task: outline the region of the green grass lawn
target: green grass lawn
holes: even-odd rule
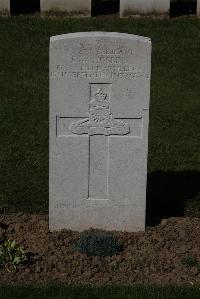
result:
[[[48,208],[48,58],[49,36],[80,31],[112,31],[123,32],[151,37],[153,44],[150,119],[148,171],[148,193],[149,203],[154,202],[154,206],[150,204],[149,209],[153,215],[156,199],[163,206],[172,198],[169,214],[180,213],[187,205],[192,206],[191,210],[200,212],[199,182],[200,174],[200,158],[199,154],[200,126],[200,19],[186,18],[169,20],[98,18],[85,18],[81,19],[26,17],[1,17],[0,22],[0,80],[1,84],[0,93],[0,201],[1,211],[17,211],[21,210],[46,212]]]
[[[29,299],[37,299],[35,298],[50,299],[98,299],[106,298],[113,299],[143,299],[200,299],[200,288],[182,287],[157,287],[151,286],[117,287],[109,286],[103,287],[75,286],[53,285],[43,286],[39,286],[0,286],[0,299],[22,299],[20,298]]]

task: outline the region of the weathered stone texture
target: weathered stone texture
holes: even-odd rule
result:
[[[150,92],[151,40],[147,38],[127,34],[98,32],[68,34],[52,37],[50,41],[50,193],[50,229],[55,230],[64,228],[81,231],[91,227],[109,230],[117,230],[136,231],[145,229],[146,189],[149,106]]]
[[[10,0],[0,0],[0,12],[1,16],[3,14],[7,15],[5,14],[10,14]]]
[[[41,12],[42,13],[57,14],[61,13],[60,14],[79,15],[85,15],[90,16],[91,14],[91,0],[40,0]]]
[[[170,7],[170,0],[120,0],[120,17],[134,15],[140,14],[138,15],[166,15],[169,13]]]

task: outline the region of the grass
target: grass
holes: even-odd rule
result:
[[[80,299],[78,298],[85,299],[94,299],[106,298],[113,299],[120,299],[124,298],[129,299],[190,299],[199,299],[200,295],[200,289],[196,288],[186,287],[158,287],[150,286],[118,287],[108,286],[104,287],[76,286],[52,285],[42,286],[23,286],[25,285],[17,286],[12,286],[0,286],[0,299],[19,299],[23,298],[30,299],[40,298],[45,299]]]
[[[178,208],[177,213],[181,214],[188,201],[190,205],[190,211],[200,211],[199,182],[200,174],[199,136],[200,112],[200,19],[186,18],[167,20],[102,18],[86,18],[82,19],[64,18],[43,18],[35,17],[0,17],[0,80],[1,84],[0,95],[0,134],[1,138],[0,149],[0,201],[1,211],[15,211],[22,210],[29,211],[46,212],[48,208],[48,58],[49,36],[80,31],[112,31],[123,32],[151,37],[153,42],[150,120],[148,170],[148,197],[150,203],[158,199],[161,207],[164,199],[168,205],[168,196],[172,195],[173,202],[172,210],[175,200]],[[149,207],[150,212],[156,204]]]

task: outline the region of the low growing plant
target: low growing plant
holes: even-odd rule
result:
[[[122,250],[122,245],[118,240],[116,236],[112,233],[108,232],[93,230],[89,230],[91,231],[86,231],[82,233],[81,232],[80,238],[76,245],[76,249],[82,253],[86,253],[89,256],[102,256],[100,257],[111,256],[115,254],[116,254]]]
[[[188,256],[182,259],[182,264],[189,268],[190,267],[198,266],[198,262],[196,258],[191,256]]]
[[[12,271],[12,269],[16,270],[17,268],[21,266],[26,262],[27,258],[27,256],[25,252],[22,247],[21,247],[14,241],[6,240],[0,247],[0,267],[4,268],[9,271]]]

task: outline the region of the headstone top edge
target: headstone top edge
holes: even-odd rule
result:
[[[53,36],[50,37],[50,43],[56,41],[60,41],[64,39],[68,39],[86,37],[105,37],[122,38],[122,39],[124,38],[136,41],[137,40],[144,41],[142,42],[149,43],[151,46],[151,39],[148,37],[147,37],[136,35],[125,33],[113,32],[109,32],[93,31],[91,32],[81,32],[71,33]]]

